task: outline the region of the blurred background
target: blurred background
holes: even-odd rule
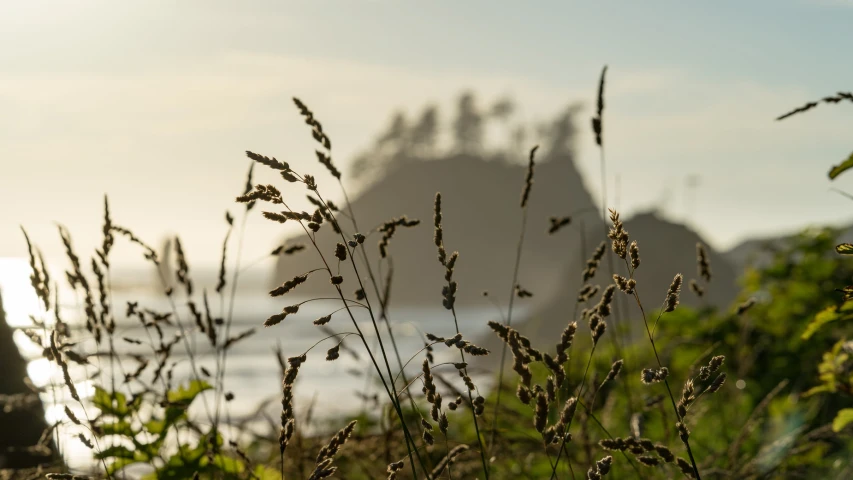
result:
[[[217,259],[223,212],[240,191],[248,164],[242,152],[248,148],[304,168],[316,166],[311,141],[289,99],[295,95],[309,104],[334,140],[335,160],[353,191],[365,187],[368,178],[354,179],[353,161],[389,128],[395,111],[414,123],[427,105],[436,106],[441,146],[452,146],[451,131],[461,92],[472,91],[477,113],[487,117],[498,99],[511,98],[515,108],[486,122],[479,147],[488,151],[512,145],[514,127],[525,126],[524,151],[538,141],[537,126],[574,104],[581,109],[576,164],[594,198],[599,198],[598,157],[588,128],[600,67],[610,65],[607,94],[608,192],[625,214],[650,208],[694,226],[715,248],[726,249],[749,237],[793,230],[811,222],[845,222],[830,205],[839,200],[815,166],[847,157],[850,125],[840,109],[817,109],[808,121],[773,122],[786,109],[839,90],[853,74],[853,66],[837,57],[849,45],[853,4],[845,0],[729,1],[701,4],[670,1],[593,5],[582,2],[415,2],[322,0],[314,2],[258,1],[239,6],[230,2],[2,2],[0,40],[9,47],[0,52],[0,203],[0,256],[24,255],[17,226],[25,224],[51,258],[61,251],[53,222],[67,224],[81,246],[96,242],[102,196],[109,193],[117,219],[151,242],[179,230],[195,262]],[[255,216],[246,249],[267,249],[269,234],[278,231]],[[114,261],[131,264],[139,258],[129,253]],[[524,163],[521,153],[508,160]]]

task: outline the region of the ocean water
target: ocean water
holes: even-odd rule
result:
[[[379,394],[380,400],[386,396],[360,339],[353,334],[345,338],[339,360],[325,361],[327,350],[337,344],[337,339],[322,340],[330,334],[314,325],[313,320],[339,309],[340,300],[309,301],[278,325],[266,329],[262,322],[285,306],[307,300],[291,294],[283,298],[270,298],[264,288],[242,288],[235,298],[231,337],[253,328],[256,333],[230,346],[224,379],[225,390],[234,393],[234,400],[228,403],[228,415],[233,422],[252,417],[251,429],[258,432],[270,431],[264,414],[275,423],[280,412],[281,375],[274,351],[279,345],[285,356],[296,356],[307,352],[307,362],[301,368],[298,376],[295,402],[298,415],[311,405],[316,415],[332,417],[358,412],[366,406],[359,396]],[[30,273],[20,262],[0,264],[5,281],[0,284],[9,323],[19,329],[13,336],[20,351],[29,360],[28,373],[35,386],[48,387],[42,395],[48,423],[65,419],[64,407],[68,405],[79,414],[83,413],[62,387],[52,390],[50,385],[63,385],[61,370],[42,357],[42,351],[30,341],[21,329],[31,324],[29,314],[39,315],[37,301],[28,284],[20,281],[22,272]],[[117,382],[122,383],[124,373],[133,371],[138,364],[133,355],[152,358],[151,338],[157,345],[156,332],[142,328],[138,319],[125,317],[127,301],[137,302],[139,307],[165,313],[173,311],[168,297],[149,289],[123,289],[113,293],[111,300],[117,321],[115,349],[122,359],[121,367],[111,366],[106,356],[91,356],[89,367],[74,366],[71,372],[81,396],[91,396],[93,381],[85,379],[102,370],[101,381],[107,383],[111,370]],[[424,357],[424,332],[450,337],[456,332],[451,313],[441,307],[438,299],[435,307],[391,306],[391,324],[402,362],[411,361],[406,370],[416,375]],[[181,321],[187,338],[173,347],[174,384],[185,382],[194,377],[187,346],[192,350],[197,373],[203,368],[216,372],[216,355],[206,336],[196,330],[183,293],[177,289],[172,298]],[[81,311],[73,292],[63,291],[61,295],[61,312],[64,320],[76,326],[75,335],[80,341],[73,350],[90,354],[108,351],[105,342],[99,347],[82,326]],[[460,306],[457,310],[460,330],[470,340],[488,333],[487,322],[501,318],[496,308],[467,308]],[[91,453],[76,437],[75,429],[66,428],[60,441],[71,466],[83,468],[91,465]],[[353,307],[356,323],[363,333],[367,344],[379,355],[377,336],[367,310]],[[352,318],[343,310],[334,313],[327,327],[335,333],[355,333]],[[213,392],[208,392],[190,410],[202,424],[214,405]],[[383,323],[377,319],[392,372],[399,373],[399,364]],[[458,354],[440,345],[435,346],[436,361],[458,361]],[[228,310],[228,303],[215,295],[210,298],[211,312],[215,317]],[[173,326],[162,325],[164,337],[169,340],[181,331],[175,321]],[[480,388],[488,388],[490,376],[474,374]],[[446,366],[447,378],[462,383],[452,366]],[[154,365],[149,365],[141,377],[148,382],[153,376]],[[142,345],[127,343],[123,338],[143,341]],[[518,319],[524,318],[524,310],[517,310]],[[201,308],[201,294],[194,298]],[[130,386],[132,392],[140,387]]]

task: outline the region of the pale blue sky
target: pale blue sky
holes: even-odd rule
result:
[[[416,109],[435,101],[448,113],[455,94],[468,87],[478,91],[483,104],[507,93],[516,97],[522,118],[545,120],[573,101],[592,102],[601,65],[610,64],[605,124],[611,191],[616,173],[621,177],[620,206],[626,213],[658,204],[670,190],[669,216],[683,218],[683,180],[692,173],[701,175],[691,222],[717,247],[724,248],[748,236],[798,228],[809,223],[850,221],[849,202],[830,192],[826,171],[853,150],[853,105],[826,106],[778,124],[772,119],[789,108],[839,90],[853,90],[853,65],[847,57],[853,46],[853,1],[823,0],[685,2],[681,1],[559,2],[319,0],[287,1],[3,2],[0,6],[0,210],[0,257],[26,253],[17,226],[24,223],[49,254],[60,252],[53,221],[67,223],[83,248],[98,241],[101,194],[110,194],[115,218],[155,243],[167,232],[181,232],[196,261],[216,261],[223,231],[222,212],[241,188],[247,164],[241,151],[250,149],[290,161],[304,170],[316,169],[310,137],[289,101],[298,95],[312,107],[335,142],[336,162],[345,168],[354,153],[367,146],[395,108]],[[598,191],[598,156],[586,127],[589,109],[584,111],[578,163],[593,191]],[[256,220],[249,249],[261,251],[274,244],[272,227]],[[853,191],[853,178],[840,178],[835,186]]]

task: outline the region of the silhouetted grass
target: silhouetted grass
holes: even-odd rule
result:
[[[235,200],[245,205],[239,221],[226,211],[226,227],[216,284],[210,296],[193,283],[188,257],[178,237],[174,238],[176,286],[166,282],[160,254],[126,228],[114,224],[105,198],[103,240],[88,263],[77,256],[68,229],[58,227],[70,266],[65,279],[82,300],[86,334],[70,330],[59,314],[56,280],[50,279],[41,254],[24,231],[32,270],[31,283],[41,303],[42,314],[25,333],[62,372],[63,383],[48,386],[58,400],[67,395],[74,403],[65,403],[65,418],[51,427],[49,434],[71,433],[90,449],[103,470],[87,474],[123,479],[128,465],[147,463],[158,478],[390,478],[557,478],[567,470],[571,478],[670,478],[674,476],[723,478],[735,471],[747,438],[785,384],[781,383],[750,410],[722,425],[710,424],[732,408],[699,399],[726,391],[725,356],[715,354],[721,342],[700,345],[704,352],[685,359],[662,349],[657,332],[677,328],[692,336],[691,326],[676,322],[684,279],[677,271],[667,292],[643,292],[634,272],[641,266],[640,245],[628,233],[617,211],[610,209],[608,239],[595,249],[581,273],[584,285],[575,293],[574,312],[565,312],[563,333],[551,346],[536,346],[512,323],[515,299],[535,295],[518,284],[530,197],[534,194],[536,146],[530,150],[526,175],[521,181],[520,217],[507,211],[507,223],[521,222],[515,258],[495,258],[494,262],[513,262],[505,319],[487,324],[500,340],[501,355],[474,344],[469,333],[461,331],[457,315],[455,267],[466,252],[446,251],[440,191],[434,198],[433,239],[445,276],[441,304],[453,317],[455,334],[448,338],[424,331],[424,348],[413,353],[399,350],[388,308],[392,281],[393,237],[399,229],[416,227],[421,221],[403,216],[362,231],[334,163],[330,136],[304,101],[293,100],[316,142],[318,164],[336,181],[345,201],[343,210],[328,200],[326,186],[311,173],[301,173],[273,157],[246,151],[251,163],[244,190]],[[231,335],[246,220],[256,205],[271,223],[299,225],[310,245],[282,245],[264,257],[313,253],[321,266],[307,272],[297,272],[268,295],[283,299],[313,276],[327,277],[329,292],[339,305],[314,321],[324,336],[306,351],[276,355],[281,371],[281,410],[273,435],[256,435],[230,420],[229,403],[235,396],[224,383],[230,347],[257,331],[250,329]],[[342,353],[365,354],[384,396],[361,399],[374,407],[357,418],[339,422],[308,406],[301,415],[293,403],[301,366],[320,359],[313,349],[328,344],[323,361],[338,361]],[[116,332],[117,308],[111,301],[110,254],[115,241],[126,241],[138,247],[157,272],[170,309],[161,313],[129,301],[124,316],[142,324],[147,338],[119,337]],[[638,307],[648,344],[625,344],[608,322],[620,309],[620,295],[627,295]],[[469,369],[470,357],[495,357],[498,383],[488,392],[479,390]],[[691,291],[700,296],[712,287],[712,267],[705,246],[697,244],[697,279],[688,280]],[[602,182],[605,178],[603,131],[605,69],[601,73],[592,130],[601,152]],[[284,306],[280,312],[270,312],[262,328],[288,329],[289,316],[313,299]],[[254,163],[276,172],[285,185],[253,184]],[[183,349],[191,368],[189,378],[175,378],[175,347]],[[197,363],[199,340],[215,352],[214,372]],[[328,229],[339,239],[333,251],[325,251],[316,239]],[[329,322],[335,313],[349,317],[351,331],[337,331]],[[571,217],[552,217],[548,235],[571,226]],[[116,352],[115,339],[145,351],[130,357]],[[313,211],[290,208],[303,193],[308,195]],[[79,478],[60,464],[47,478]],[[454,360],[436,364],[434,350],[451,350]],[[374,261],[386,262],[388,275],[380,279],[373,269]],[[78,385],[91,380],[94,394],[81,395]],[[367,326],[356,321],[355,308],[368,312]],[[739,318],[755,303],[745,302],[735,313]],[[227,249],[232,235],[238,235],[236,253]],[[648,298],[660,298],[659,308],[648,310]],[[369,248],[368,238],[379,236],[376,252]],[[840,94],[822,101],[834,103],[849,98]],[[169,338],[164,327],[173,325],[179,333]],[[779,118],[814,108],[814,102]],[[752,463],[762,453],[751,444]],[[340,272],[346,262],[352,267],[352,276]],[[602,213],[609,211],[603,188]],[[614,338],[610,347],[601,340],[607,335]],[[372,328],[373,345],[363,328]],[[598,271],[606,259],[610,272]],[[7,400],[7,408],[25,408]],[[626,267],[619,274],[613,262]],[[748,335],[746,324],[738,332]]]

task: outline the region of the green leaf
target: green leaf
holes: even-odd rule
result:
[[[151,420],[144,423],[145,429],[150,433],[156,435],[164,435],[167,428],[165,421],[159,420]]]
[[[165,414],[165,418],[161,420],[154,418],[144,424],[145,429],[150,433],[157,435],[162,439],[166,435],[169,428],[173,425],[186,417],[186,410],[198,394],[206,390],[212,389],[211,385],[203,381],[193,380],[188,384],[186,388],[182,386],[175,390],[167,392],[168,405]]]
[[[134,441],[136,449],[134,451],[134,459],[139,462],[149,462],[152,458],[159,457],[160,451],[163,441],[163,440],[159,438],[149,443],[142,443]]]
[[[130,409],[128,408],[126,396],[120,392],[110,392],[98,386],[95,386],[95,392],[92,398],[92,403],[105,414],[109,415],[113,415],[119,418],[123,418],[130,413]]]
[[[845,171],[853,167],[853,153],[848,158],[838,165],[832,167],[832,168],[829,172],[829,179],[835,179],[839,175]]]
[[[102,409],[107,408],[111,405],[111,399],[109,393],[105,390],[99,386],[94,386],[95,392],[92,398],[92,403],[97,407]]]
[[[208,383],[201,380],[191,380],[185,389],[182,385],[176,390],[169,391],[167,394],[167,398],[170,403],[175,404],[189,406],[197,395],[202,392],[214,388]]]
[[[207,458],[202,456],[192,459],[182,459],[177,453],[171,457],[163,467],[157,470],[155,478],[158,480],[185,480],[193,477],[195,473],[204,471],[200,465],[199,458]]]
[[[819,393],[831,392],[830,386],[826,385],[818,385],[820,386],[813,387],[801,395],[805,398],[812,396]]]
[[[279,469],[275,468],[276,469],[266,467],[262,465],[258,465],[254,470],[254,476],[259,480],[282,480],[282,478]]]
[[[179,446],[179,452],[170,457],[167,463],[172,466],[180,466],[189,465],[196,469],[202,464],[202,459],[206,464],[207,458],[205,455],[209,446],[201,439],[197,445],[185,444]]]
[[[181,419],[185,417],[185,410],[182,408],[170,407],[166,409],[166,417],[162,420],[153,419],[145,423],[144,426],[147,431],[153,434],[158,435],[161,437],[165,436],[169,427],[170,427]]]
[[[838,244],[835,248],[837,253],[844,255],[853,255],[853,244],[847,243],[840,243],[842,244]]]
[[[819,312],[809,324],[801,337],[804,340],[809,338],[813,335],[825,325],[832,322],[841,321],[848,321],[853,319],[853,301],[849,301],[845,297],[845,302],[839,306],[831,306],[826,308]]]
[[[142,404],[143,400],[143,395],[137,395],[132,398],[132,399],[127,406],[131,412],[138,412],[139,409]]]
[[[102,435],[117,435],[131,438],[135,438],[137,432],[134,431],[130,423],[125,421],[112,422],[112,421],[105,420],[101,426]]]
[[[183,480],[193,477],[195,472],[205,472],[208,458],[205,454],[208,446],[203,436],[195,446],[188,444],[180,444],[177,451],[166,460],[165,464],[156,471],[156,475],[151,477],[160,480]]]
[[[113,475],[120,470],[125,467],[132,464],[137,463],[141,463],[137,460],[124,458],[120,458],[108,465],[106,470],[109,475]]]
[[[234,458],[224,456],[218,453],[213,459],[212,464],[220,471],[228,474],[239,475],[245,471],[245,466],[242,461]]]
[[[134,452],[126,447],[120,445],[116,445],[102,450],[94,455],[94,458],[99,459],[106,459],[116,457],[114,458],[133,459],[134,457]]]
[[[834,432],[838,432],[842,430],[847,425],[853,422],[853,408],[846,408],[840,410],[833,421],[832,428]]]
[[[830,306],[818,313],[808,325],[805,331],[800,337],[804,340],[808,339],[812,336],[821,328],[827,324],[839,320],[841,317],[836,306]]]
[[[832,349],[826,352],[822,356],[822,360],[818,365],[818,372],[821,385],[810,390],[807,394],[815,389],[815,393],[822,392],[835,393],[838,382],[838,374],[843,372],[846,364],[849,358],[848,354],[842,350],[844,341],[839,341],[834,345]]]

